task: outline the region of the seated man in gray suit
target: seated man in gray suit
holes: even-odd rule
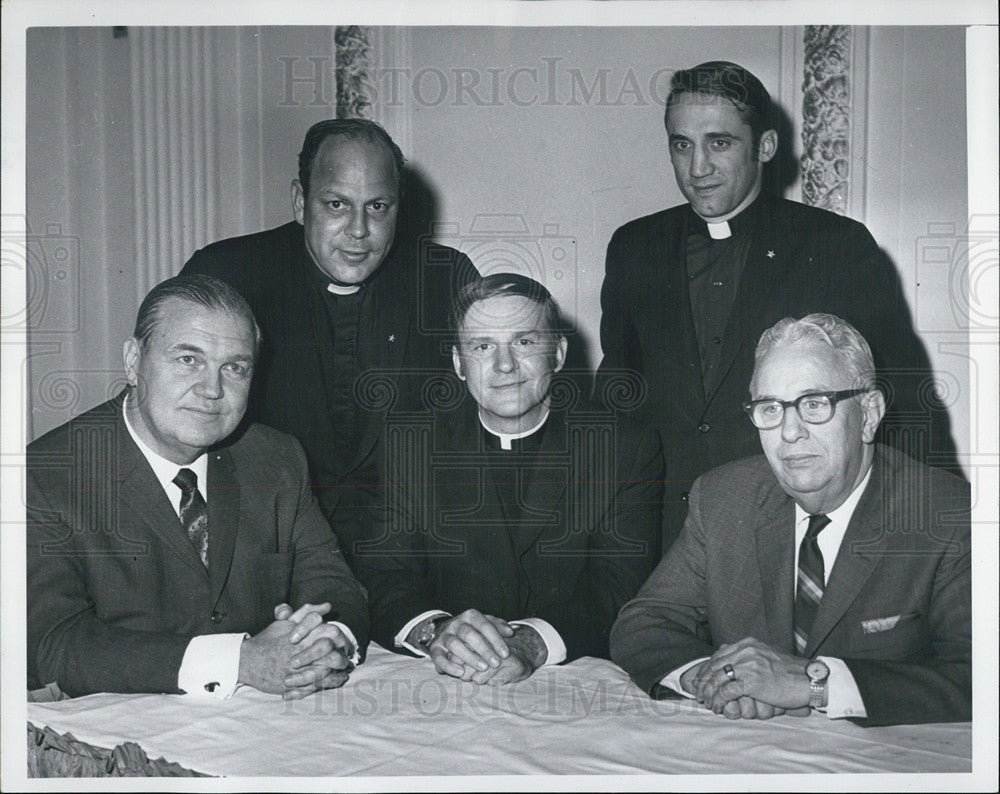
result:
[[[762,334],[757,350],[747,411],[758,432],[765,455],[730,463],[705,474],[695,483],[682,535],[637,595],[619,614],[611,635],[612,657],[652,696],[677,692],[732,718],[767,718],[786,711],[802,714],[813,709],[868,725],[971,720],[970,496],[968,483],[872,441],[885,409],[885,397],[876,389],[870,347],[852,326],[832,315],[814,314],[797,321],[787,317]]]
[[[337,542],[309,487],[305,454],[295,439],[262,425],[241,426],[261,335],[247,303],[233,288],[209,276],[171,278],[154,288],[140,305],[133,337],[124,342],[124,363],[129,385],[118,397],[87,412],[30,444],[27,450],[27,639],[29,690],[55,683],[66,694],[77,696],[101,691],[185,693],[226,697],[241,683],[291,699],[343,684],[367,644],[368,622],[366,596],[339,553]]]
[[[657,435],[607,413],[574,405],[572,382],[553,380],[564,364],[568,344],[555,302],[543,284],[521,275],[497,273],[467,284],[456,297],[453,321],[457,337],[452,356],[456,372],[467,388],[426,388],[432,411],[404,416],[398,426],[391,422],[384,450],[388,463],[386,501],[376,512],[375,537],[357,548],[357,571],[370,592],[373,638],[384,647],[430,657],[438,672],[478,683],[512,683],[530,676],[537,668],[584,656],[608,657],[608,635],[616,613],[636,592],[659,558],[659,519],[663,463]]]

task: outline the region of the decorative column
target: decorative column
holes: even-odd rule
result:
[[[851,82],[852,30],[850,26],[805,26],[804,39],[804,71],[802,107],[803,111],[802,136],[803,152],[801,158],[802,182],[802,198],[805,203],[844,214],[849,208],[851,167]]]
[[[338,26],[335,31],[336,87],[336,118],[369,118],[371,107],[369,68],[368,58],[370,49],[368,28],[360,26]]]

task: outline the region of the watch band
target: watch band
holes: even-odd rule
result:
[[[439,615],[424,623],[420,630],[416,639],[416,645],[426,652],[429,650],[429,647],[436,637],[438,629],[439,623],[449,619],[448,615]]]
[[[805,672],[810,682],[810,686],[809,707],[813,709],[819,709],[824,707],[824,702],[827,691],[827,684],[830,674],[830,670],[827,664],[819,659],[814,659],[807,664]]]
[[[827,684],[827,678],[820,681],[810,681],[810,693],[809,706],[813,709],[818,709],[823,707]]]

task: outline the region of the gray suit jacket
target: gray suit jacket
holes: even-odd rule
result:
[[[871,479],[854,513],[829,577],[804,656],[826,655],[844,659],[856,681],[868,715],[865,725],[970,720],[971,716],[971,605],[969,485],[957,477],[921,464],[890,447],[877,446]],[[763,455],[721,466],[698,479],[692,491],[689,514],[681,536],[637,595],[622,610],[611,633],[611,656],[649,693],[667,673],[699,657],[710,656],[719,646],[750,636],[793,654],[792,618],[794,598],[794,501],[781,489]],[[875,620],[900,616],[893,626],[877,630]]]
[[[195,635],[229,632],[257,633],[271,623],[277,603],[331,602],[334,611],[326,619],[342,621],[352,629],[363,651],[367,644],[369,620],[365,595],[339,553],[337,540],[324,519],[309,488],[305,456],[299,444],[291,437],[262,425],[252,425],[208,452],[209,569],[203,565],[158,480],[124,425],[120,397],[79,416],[30,444],[27,450],[27,661],[29,689],[55,681],[65,693],[76,696],[97,692],[177,692],[177,674],[188,642]]]

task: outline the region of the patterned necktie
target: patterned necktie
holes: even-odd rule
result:
[[[796,651],[799,655],[804,655],[808,640],[824,590],[825,578],[824,562],[817,538],[820,531],[830,523],[830,519],[824,514],[810,515],[808,529],[800,545],[798,563],[796,595],[794,607],[794,635]]]
[[[172,482],[182,490],[182,496],[180,506],[180,518],[189,539],[197,551],[204,565],[208,567],[208,525],[207,506],[205,501],[198,489],[197,476],[193,471],[187,468],[181,468]]]

